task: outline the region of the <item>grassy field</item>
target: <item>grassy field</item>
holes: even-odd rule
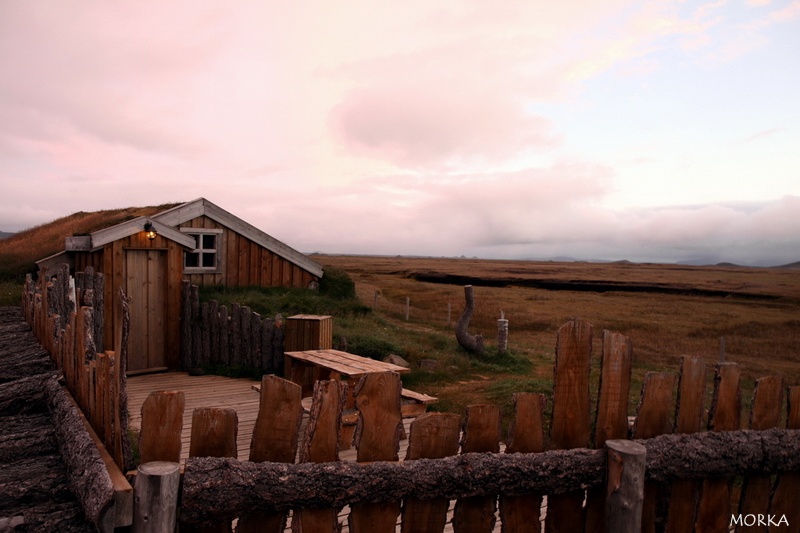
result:
[[[337,319],[334,333],[336,337],[359,338],[370,335],[379,337],[410,361],[415,371],[403,379],[406,386],[441,398],[437,409],[458,412],[470,403],[497,403],[508,413],[513,392],[551,392],[556,329],[572,318],[588,319],[594,330],[592,381],[596,387],[603,329],[619,332],[632,338],[634,349],[634,379],[630,412],[634,411],[646,371],[678,371],[681,355],[702,355],[709,365],[709,384],[724,341],[726,360],[741,364],[743,372],[743,405],[749,406],[755,379],[770,374],[784,375],[787,385],[800,384],[800,270],[729,267],[698,267],[621,263],[568,263],[321,255],[312,257],[324,265],[344,270],[354,279],[360,303],[375,308],[371,316]],[[457,345],[452,329],[464,307],[464,280],[475,285],[476,309],[469,332],[481,332],[489,349],[483,357],[470,356]],[[496,323],[502,312],[509,321],[509,356],[496,354]],[[432,372],[418,370],[421,360],[436,360],[439,366]],[[410,303],[406,322],[406,297]]]

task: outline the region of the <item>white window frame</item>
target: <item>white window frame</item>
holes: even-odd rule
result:
[[[182,233],[192,236],[201,247],[184,252],[183,263],[184,273],[188,274],[203,273],[220,273],[220,260],[221,240],[223,229],[189,228],[180,228]],[[199,266],[187,266],[186,258],[188,253],[195,253],[199,254]],[[202,237],[206,235],[215,235],[215,248],[203,248],[203,241]],[[214,256],[214,266],[209,267],[203,266],[203,254],[208,254],[213,252]]]

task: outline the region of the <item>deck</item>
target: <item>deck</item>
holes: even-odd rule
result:
[[[210,375],[202,376],[190,376],[185,372],[168,372],[155,374],[133,376],[128,378],[127,387],[130,421],[130,426],[139,429],[141,421],[141,407],[150,392],[159,391],[183,391],[185,395],[185,406],[182,435],[181,461],[184,462],[188,457],[191,429],[192,413],[195,408],[205,407],[232,408],[237,412],[238,418],[237,451],[239,460],[248,460],[253,430],[259,407],[259,393],[252,388],[260,383],[251,379],[231,378]],[[340,460],[356,460],[356,449],[352,448],[340,451]],[[405,457],[408,440],[404,439],[400,443],[399,458]],[[301,441],[304,434],[307,415],[304,415],[300,433]],[[407,435],[412,419],[406,418],[404,422]]]
[[[132,376],[128,378],[127,385],[128,401],[131,427],[139,428],[141,420],[141,407],[149,392],[181,390],[185,395],[185,406],[182,438],[181,461],[188,459],[192,413],[195,408],[204,407],[219,407],[235,409],[238,415],[237,451],[239,460],[248,460],[252,434],[259,405],[259,394],[252,388],[259,383],[249,379],[231,378],[216,376],[190,376],[185,372],[169,372],[165,373]],[[340,451],[340,461],[356,461],[356,449],[352,447],[347,450]],[[403,438],[400,443],[399,456],[401,460],[406,456],[408,440]],[[342,533],[349,532],[346,519],[347,507],[340,513],[340,520],[343,524]],[[406,434],[409,434],[409,426],[413,418],[404,418]],[[452,524],[448,521],[443,533],[453,533]],[[301,426],[300,439],[304,438],[306,415]],[[499,532],[501,527],[499,518],[493,531]],[[546,506],[546,499],[541,513],[543,519]]]

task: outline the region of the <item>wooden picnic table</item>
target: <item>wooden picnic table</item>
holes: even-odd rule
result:
[[[340,445],[343,450],[349,448],[357,416],[354,392],[355,386],[362,377],[370,373],[393,372],[400,374],[409,373],[411,369],[334,349],[315,350],[284,352],[284,377],[301,386],[305,410],[310,409],[314,383],[319,380],[337,380],[347,383],[348,387]],[[417,416],[425,412],[429,404],[437,402],[437,398],[405,389],[401,391],[401,414],[404,418]]]
[[[392,371],[401,374],[408,373],[411,369],[334,349],[284,352],[284,377],[302,386],[304,397],[309,396],[313,393],[313,385],[315,381],[334,379],[352,383],[367,374],[371,373]]]

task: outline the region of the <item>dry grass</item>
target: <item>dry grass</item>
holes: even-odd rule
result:
[[[788,385],[800,384],[800,270],[727,267],[694,267],[664,265],[565,263],[322,255],[313,258],[321,263],[345,270],[353,277],[361,303],[372,306],[379,290],[377,313],[391,325],[411,336],[429,335],[428,341],[409,341],[413,345],[427,344],[429,348],[408,351],[413,364],[424,358],[441,358],[452,375],[414,379],[413,387],[442,398],[440,409],[456,410],[467,404],[487,401],[509,405],[511,393],[534,389],[545,393],[551,389],[556,330],[573,317],[590,321],[594,330],[592,381],[596,383],[603,329],[616,331],[632,337],[634,348],[634,389],[630,398],[633,410],[646,371],[678,371],[682,355],[704,356],[711,370],[720,357],[720,338],[725,337],[725,360],[739,362],[743,371],[743,401],[748,406],[755,379],[770,374],[783,374]],[[509,322],[509,346],[515,360],[492,363],[492,355],[477,361],[458,351],[453,340],[431,350],[431,337],[453,337],[447,326],[447,307],[451,304],[451,323],[455,323],[464,306],[463,286],[418,281],[413,277],[420,272],[455,275],[487,280],[515,278],[517,285],[502,287],[475,286],[477,308],[469,330],[482,333],[488,345],[495,345],[496,322],[502,311]],[[595,282],[608,281],[679,290],[675,294],[650,292],[550,290],[521,286],[532,280],[549,280]],[[410,298],[409,322],[405,321],[405,297]],[[716,292],[700,296],[697,290]]]
[[[8,280],[21,281],[25,273],[35,271],[35,261],[63,251],[65,238],[69,236],[85,234],[141,216],[150,216],[179,204],[167,204],[159,206],[138,207],[90,212],[79,212],[21,232],[9,238],[0,240],[0,280]]]

